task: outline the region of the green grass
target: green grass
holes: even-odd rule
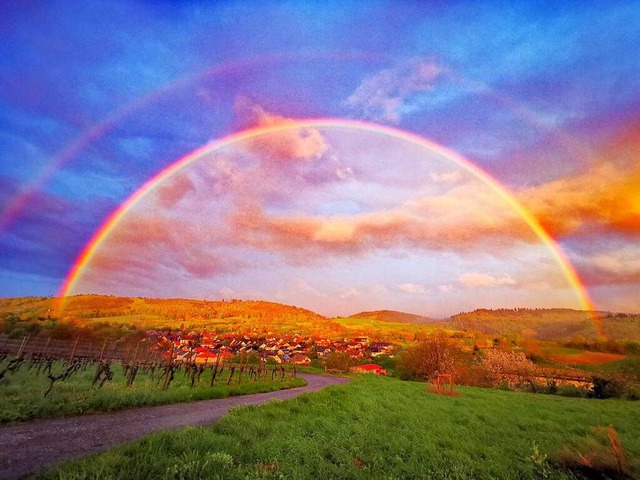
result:
[[[16,373],[8,373],[6,377],[0,381],[0,424],[37,418],[57,417],[75,415],[98,411],[109,411],[127,408],[192,401],[271,391],[307,384],[303,378],[292,378],[288,375],[283,379],[268,380],[251,383],[246,372],[241,383],[237,383],[238,373],[234,375],[231,385],[227,386],[228,372],[218,375],[212,388],[210,387],[211,371],[207,370],[203,373],[199,384],[191,388],[189,379],[181,372],[176,373],[175,378],[167,390],[162,390],[161,371],[156,371],[155,379],[140,370],[132,386],[128,387],[120,365],[113,364],[114,378],[100,389],[90,387],[97,367],[91,365],[86,371],[77,373],[67,380],[56,382],[50,394],[45,399],[43,395],[50,383],[45,374],[36,375],[35,370],[30,371],[24,366]],[[57,362],[51,371],[55,375],[64,371],[63,362]]]
[[[345,386],[333,387],[285,401],[236,409],[209,428],[186,428],[178,432],[153,434],[137,442],[112,449],[100,455],[66,464],[43,475],[51,479],[86,478],[122,478],[123,472],[131,479],[161,478],[298,479],[390,479],[419,478],[442,479],[488,479],[541,478],[530,459],[533,441],[538,444],[541,455],[559,453],[569,444],[577,444],[599,426],[614,425],[629,459],[637,470],[640,454],[640,403],[615,400],[599,401],[473,388],[460,388],[461,397],[448,397],[425,393],[423,384],[361,375]],[[548,478],[576,478],[558,467],[545,467]]]

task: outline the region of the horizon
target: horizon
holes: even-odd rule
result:
[[[566,308],[621,313],[640,312],[640,87],[627,79],[640,77],[640,67],[633,54],[640,39],[640,27],[626,20],[640,13],[638,4],[615,5],[569,2],[560,7],[463,3],[454,5],[341,2],[322,6],[292,2],[257,6],[184,2],[159,6],[131,0],[120,0],[108,6],[97,1],[74,7],[62,4],[8,6],[1,23],[0,103],[0,296],[7,298],[91,292],[121,296],[258,299],[299,306],[331,318],[345,311],[394,310],[440,319],[481,308]]]
[[[509,308],[498,307],[494,308],[479,307],[472,310],[462,310],[448,315],[444,317],[433,317],[423,313],[419,313],[403,310],[396,310],[385,308],[373,310],[361,310],[350,314],[329,316],[303,306],[278,302],[264,298],[254,298],[250,299],[238,298],[210,298],[206,299],[202,298],[172,297],[145,297],[135,296],[123,297],[118,295],[87,293],[80,293],[65,297],[53,295],[44,295],[40,296],[36,295],[16,297],[8,297],[0,296],[0,300],[5,300],[35,298],[47,298],[55,301],[69,299],[74,297],[83,296],[120,298],[151,300],[161,300],[198,301],[216,303],[249,302],[261,302],[281,305],[286,307],[299,308],[324,317],[328,319],[346,318],[355,317],[360,314],[383,312],[399,313],[424,318],[433,322],[446,321],[457,315],[471,313],[478,311],[497,311],[501,310],[514,311],[541,311],[564,310],[587,313],[598,315],[604,314],[611,315],[630,315],[628,316],[640,315],[640,312],[628,312],[597,310],[585,310],[563,307],[531,307],[521,306]],[[63,303],[59,310],[59,315],[62,315],[67,303]]]

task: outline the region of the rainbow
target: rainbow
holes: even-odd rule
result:
[[[450,150],[415,134],[389,127],[365,122],[340,119],[321,118],[319,119],[289,120],[278,124],[248,129],[209,143],[179,159],[146,182],[118,208],[113,212],[96,232],[75,261],[59,291],[59,311],[63,308],[64,299],[69,297],[90,262],[103,243],[118,224],[134,207],[137,203],[157,186],[201,157],[218,149],[258,137],[293,129],[335,127],[381,133],[434,151],[475,176],[490,188],[526,222],[543,244],[547,246],[566,279],[576,294],[582,309],[592,312],[592,318],[598,334],[602,336],[602,328],[595,311],[594,305],[577,273],[558,245],[533,215],[518,202],[505,186],[465,158]]]
[[[102,121],[86,130],[68,146],[60,152],[38,173],[12,197],[0,211],[0,233],[12,224],[35,194],[49,181],[53,178],[57,171],[73,160],[84,150],[120,124],[123,120],[156,101],[161,100],[167,94],[206,78],[234,73],[260,65],[266,65],[281,63],[287,60],[303,61],[308,60],[333,58],[346,61],[361,60],[379,60],[386,57],[380,54],[361,53],[357,52],[349,53],[302,53],[296,52],[257,56],[208,67],[193,74],[184,77],[143,95],[132,102],[117,110]]]

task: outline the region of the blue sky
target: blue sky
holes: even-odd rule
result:
[[[55,295],[85,244],[110,214],[151,177],[201,145],[265,122],[324,117],[366,121],[414,133],[461,154],[511,190],[519,201],[539,218],[584,280],[598,308],[640,312],[640,248],[640,183],[640,63],[635,60],[640,39],[639,2],[522,2],[516,5],[505,2],[180,2],[11,2],[0,16],[0,296]],[[458,269],[420,276],[405,261],[394,268],[406,270],[408,279],[381,286],[393,292],[386,297],[353,293],[381,292],[372,272],[384,270],[397,245],[355,258],[348,273],[334,270],[334,283],[316,280],[331,262],[299,271],[282,256],[278,268],[262,268],[261,282],[239,277],[232,282],[213,272],[206,278],[190,276],[188,267],[204,248],[195,244],[177,254],[165,274],[182,278],[180,295],[214,299],[230,293],[246,297],[257,295],[322,310],[320,299],[350,291],[349,301],[320,313],[338,314],[351,307],[364,309],[378,297],[397,308],[438,317],[481,306],[513,306],[514,298],[531,306],[550,306],[531,287],[533,280],[513,277],[522,269],[480,241],[474,261],[453,242],[447,257]],[[419,199],[422,191],[399,188],[414,169],[405,163],[421,161],[399,147],[387,148],[390,158],[372,158],[397,188],[381,189],[364,181],[358,198],[384,197],[385,209],[400,208],[407,198]],[[346,175],[350,157],[363,157],[368,147],[360,138],[320,130],[316,132],[343,163],[340,175]],[[339,213],[361,226],[352,198],[340,198],[295,214],[328,222]],[[157,278],[142,288],[126,265],[119,266],[119,292],[168,296],[170,289]],[[496,279],[472,289],[464,283],[466,272]],[[334,161],[322,151],[316,176]],[[300,197],[316,198],[336,192],[303,190]],[[267,216],[276,214],[268,198],[261,203]],[[140,238],[137,243],[152,249],[154,238]],[[569,294],[552,298],[562,305],[571,303]],[[294,207],[288,195],[278,214]],[[422,259],[441,255],[421,248]],[[90,288],[108,294],[107,282]],[[497,282],[509,276],[517,283]],[[388,140],[381,136],[379,153]]]

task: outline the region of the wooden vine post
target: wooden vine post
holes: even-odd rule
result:
[[[171,352],[168,361],[166,369],[164,382],[163,386],[163,390],[167,390],[168,386],[170,372],[174,357],[175,346],[172,344]]]

